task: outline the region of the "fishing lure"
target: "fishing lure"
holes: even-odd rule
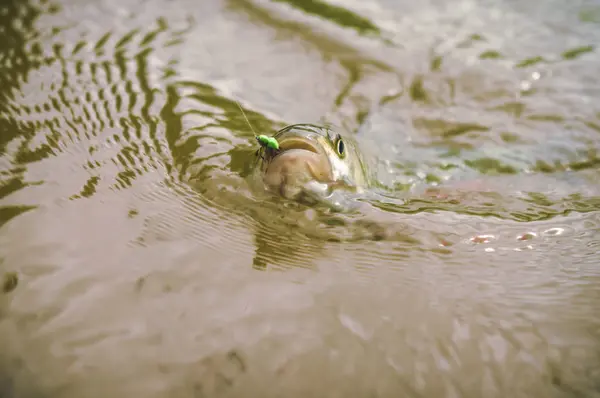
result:
[[[271,137],[264,135],[260,135],[256,136],[256,139],[261,146],[267,148],[273,149],[274,150],[278,150],[279,148],[279,144],[277,140],[273,137]]]
[[[236,103],[254,135],[260,146],[266,148],[274,150],[279,150],[279,143],[274,137],[270,137],[265,135],[257,135],[252,126],[245,113],[238,100],[236,99]]]

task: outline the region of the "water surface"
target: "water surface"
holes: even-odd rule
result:
[[[188,397],[237,396],[600,397],[600,121],[597,44],[600,40],[600,7],[595,2],[439,1],[268,1],[109,0],[11,1],[0,6],[0,267],[4,282],[0,300],[0,397]],[[360,202],[358,213],[331,213],[256,196],[247,185],[248,162],[257,144],[235,101],[237,97],[257,132],[270,133],[287,124],[329,122],[355,137],[373,164],[377,187]]]

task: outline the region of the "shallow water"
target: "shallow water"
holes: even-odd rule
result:
[[[596,2],[438,1],[244,1],[128,0],[33,2],[12,0],[0,7],[0,272],[7,275],[0,298],[0,397],[231,397],[246,396],[580,397],[600,396],[600,127],[597,44],[600,40],[600,7]],[[331,213],[255,196],[244,177],[256,143],[234,100],[238,97],[256,131],[269,133],[287,124],[329,122],[354,135],[373,163],[377,186],[352,213]]]

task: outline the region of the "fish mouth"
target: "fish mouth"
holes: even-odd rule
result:
[[[289,156],[290,152],[297,154],[303,153],[302,158],[307,160],[311,159],[315,160],[318,155],[322,162],[321,166],[328,165],[327,152],[323,147],[324,143],[319,141],[319,137],[308,137],[301,135],[287,135],[278,139],[279,149],[277,150],[264,150],[262,153],[262,158],[264,162],[264,166],[265,171],[277,158],[282,157],[282,155]]]
[[[326,152],[317,138],[298,136],[287,136],[279,140],[279,150],[267,150],[263,151],[264,158],[263,175],[264,182],[273,189],[277,190],[285,196],[291,196],[312,181],[320,183],[328,183],[332,181],[332,168]]]
[[[323,152],[322,147],[313,139],[308,138],[300,136],[293,136],[289,137],[285,137],[279,141],[279,151],[276,155],[280,154],[292,149],[299,150],[304,150],[318,154],[322,154]]]

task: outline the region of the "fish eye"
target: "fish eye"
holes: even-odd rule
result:
[[[339,134],[336,138],[336,149],[339,156],[343,158],[344,156],[345,158],[345,145],[343,140]]]

